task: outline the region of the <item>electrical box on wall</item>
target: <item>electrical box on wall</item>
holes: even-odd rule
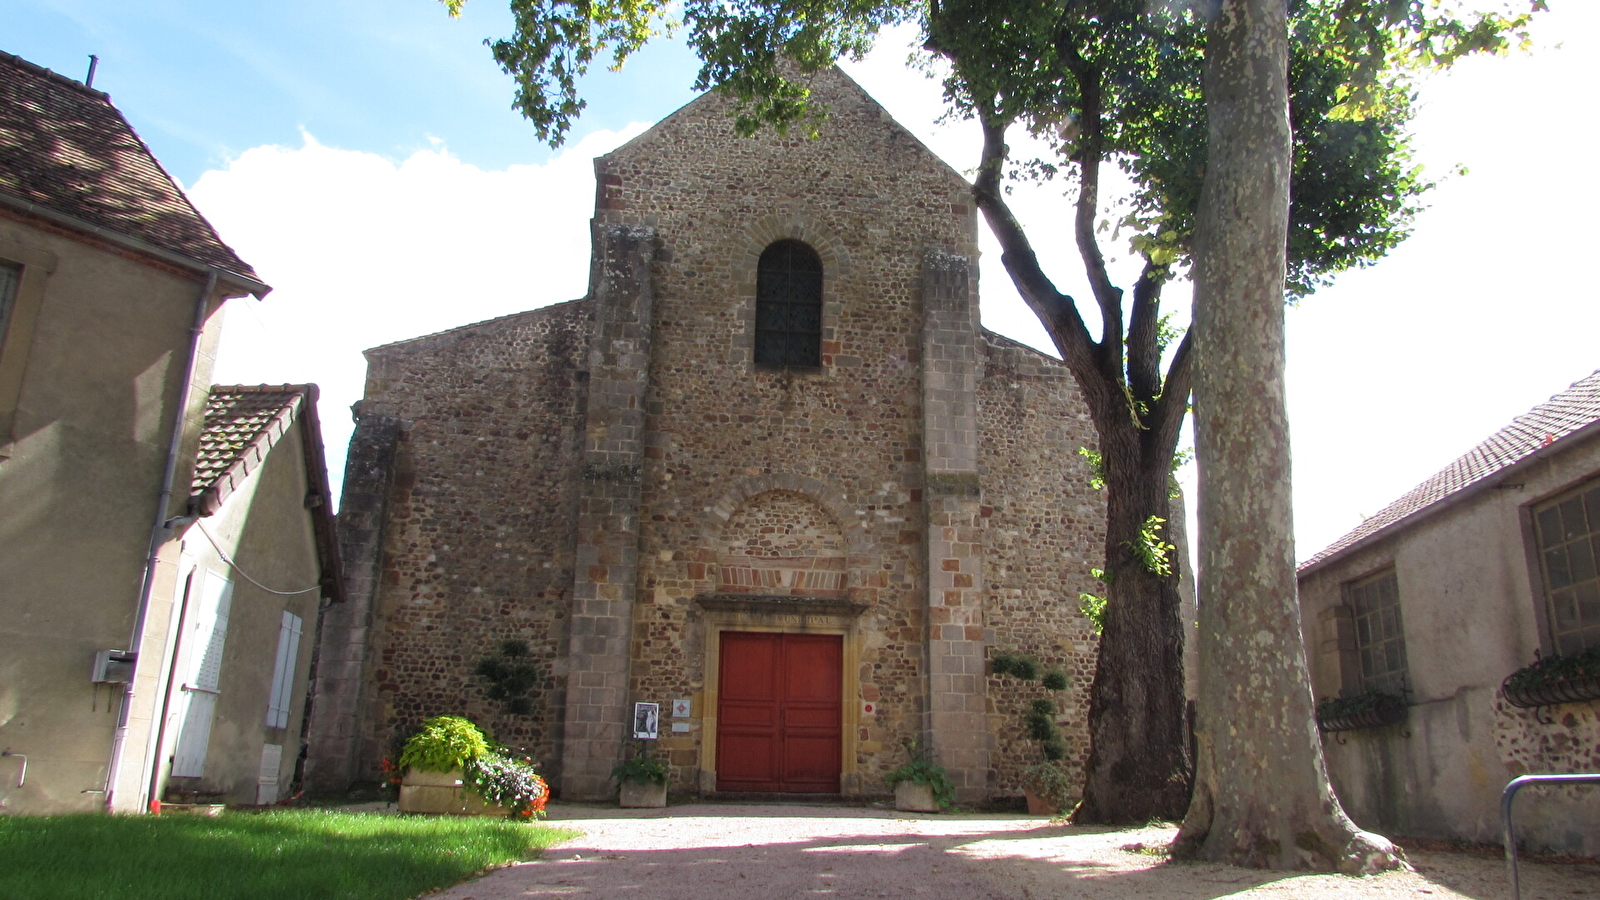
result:
[[[95,654],[91,680],[95,684],[124,684],[131,681],[134,665],[138,654],[132,651],[114,650],[100,650]]]

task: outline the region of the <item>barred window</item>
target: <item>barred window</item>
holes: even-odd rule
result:
[[[800,241],[780,240],[767,247],[758,261],[754,361],[759,365],[817,367],[821,364],[822,303],[822,263],[816,251]]]
[[[1355,621],[1356,647],[1360,662],[1362,691],[1380,691],[1402,697],[1408,688],[1406,651],[1396,577],[1392,568],[1345,585],[1345,593]]]
[[[1600,645],[1600,577],[1597,573],[1596,557],[1600,555],[1600,481],[1592,481],[1575,491],[1537,506],[1534,511],[1534,523],[1543,579],[1544,600],[1554,651],[1562,656]]]

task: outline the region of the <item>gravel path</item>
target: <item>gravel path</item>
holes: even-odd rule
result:
[[[504,900],[577,896],[647,900],[732,900],[812,897],[848,900],[903,898],[926,900],[1042,900],[1049,898],[1104,898],[1108,900],[1208,900],[1212,898],[1458,898],[1497,900],[1510,896],[1502,859],[1462,853],[1414,851],[1410,858],[1418,870],[1365,878],[1261,872],[1207,864],[1167,864],[1160,855],[1124,848],[1166,845],[1175,832],[1166,826],[1124,830],[1050,826],[1045,820],[1009,814],[923,815],[840,807],[693,805],[650,811],[562,805],[551,808],[551,822],[581,829],[585,835],[546,852],[540,860],[508,867],[433,896],[442,900]],[[1600,865],[1524,863],[1522,876],[1524,900],[1600,900]]]

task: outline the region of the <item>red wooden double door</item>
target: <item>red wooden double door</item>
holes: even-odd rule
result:
[[[727,632],[721,633],[717,744],[717,790],[722,791],[749,791],[835,793],[839,791],[841,748],[842,637],[837,635]]]

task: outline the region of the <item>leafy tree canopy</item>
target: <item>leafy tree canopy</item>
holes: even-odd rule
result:
[[[921,27],[927,50],[950,63],[944,89],[954,110],[1004,127],[1016,123],[1054,139],[1059,157],[1011,164],[1004,174],[1049,177],[1063,167],[1113,160],[1134,179],[1131,213],[1120,225],[1133,228],[1133,247],[1163,280],[1187,261],[1204,162],[1205,119],[1200,87],[1206,13],[1215,0],[685,0],[511,0],[516,31],[491,45],[493,56],[517,82],[516,106],[552,146],[560,144],[585,105],[576,83],[598,57],[616,68],[653,37],[682,30],[703,61],[695,87],[720,89],[740,100],[739,129],[814,123],[822,115],[795,74],[817,71],[841,57],[862,58],[882,27],[911,22]],[[1290,295],[1306,295],[1339,271],[1374,263],[1408,235],[1418,196],[1431,185],[1411,160],[1405,126],[1413,112],[1410,73],[1480,52],[1500,53],[1527,41],[1527,21],[1545,0],[1395,0],[1289,0],[1292,26],[1291,87],[1295,143],[1289,259]],[[442,0],[454,16],[465,0]]]

